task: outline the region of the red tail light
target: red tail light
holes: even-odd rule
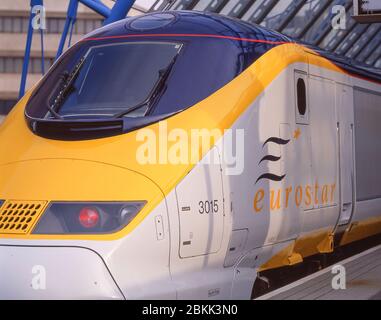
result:
[[[93,228],[98,225],[98,223],[100,219],[100,215],[98,211],[95,209],[86,207],[82,209],[79,214],[79,221],[81,225],[85,228]]]
[[[127,201],[125,202],[52,202],[43,214],[33,232],[33,234],[107,234],[119,231],[131,222],[142,209],[145,205],[147,201]]]

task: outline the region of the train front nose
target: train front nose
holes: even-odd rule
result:
[[[142,223],[163,198],[162,192],[150,179],[136,172],[109,164],[91,161],[67,159],[49,159],[18,162],[0,166],[0,266],[0,299],[104,299],[124,299],[123,286],[130,281],[126,269],[136,267],[125,258],[137,247],[135,241],[140,241],[139,235],[148,223]],[[149,244],[150,236],[156,239],[156,233],[150,232],[144,240]],[[156,225],[150,219],[147,227],[154,229]],[[122,220],[132,213],[132,219]],[[130,211],[133,206],[137,207],[135,212]],[[99,216],[94,218],[96,212]]]
[[[14,246],[0,246],[0,299],[92,299],[125,299],[101,257],[96,253],[88,249],[72,247]]]
[[[145,176],[127,168],[101,162],[77,159],[43,159],[15,162],[0,166],[0,200],[44,201],[49,202],[88,201],[103,202],[146,201],[148,207],[153,203],[157,203],[163,196],[159,188],[149,179]]]

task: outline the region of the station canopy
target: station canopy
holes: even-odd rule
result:
[[[192,10],[212,12],[226,15],[264,26],[280,32],[293,38],[298,39],[345,57],[355,62],[360,62],[376,68],[381,68],[381,23],[361,23],[352,18],[354,2],[359,0],[157,0],[149,11],[176,10]],[[332,23],[334,17],[338,15],[338,9],[345,7],[346,17],[345,28],[333,28]],[[342,6],[334,8],[334,6]]]

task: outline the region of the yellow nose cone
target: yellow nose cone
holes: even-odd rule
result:
[[[62,159],[51,159],[49,160],[35,160],[18,162],[0,166],[0,199],[16,201],[43,201],[47,203],[51,201],[66,201],[71,202],[80,201],[91,202],[114,201],[122,202],[127,201],[148,201],[145,206],[132,223],[122,230],[118,237],[125,235],[135,227],[164,199],[161,191],[153,181],[141,174],[131,170],[103,163],[82,160]]]

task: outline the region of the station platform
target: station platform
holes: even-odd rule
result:
[[[337,263],[320,271],[281,288],[259,297],[255,300],[381,300],[381,245],[380,245]],[[333,278],[337,275],[332,272],[333,267],[339,265],[345,267],[346,285],[346,289],[334,289],[332,285]]]

